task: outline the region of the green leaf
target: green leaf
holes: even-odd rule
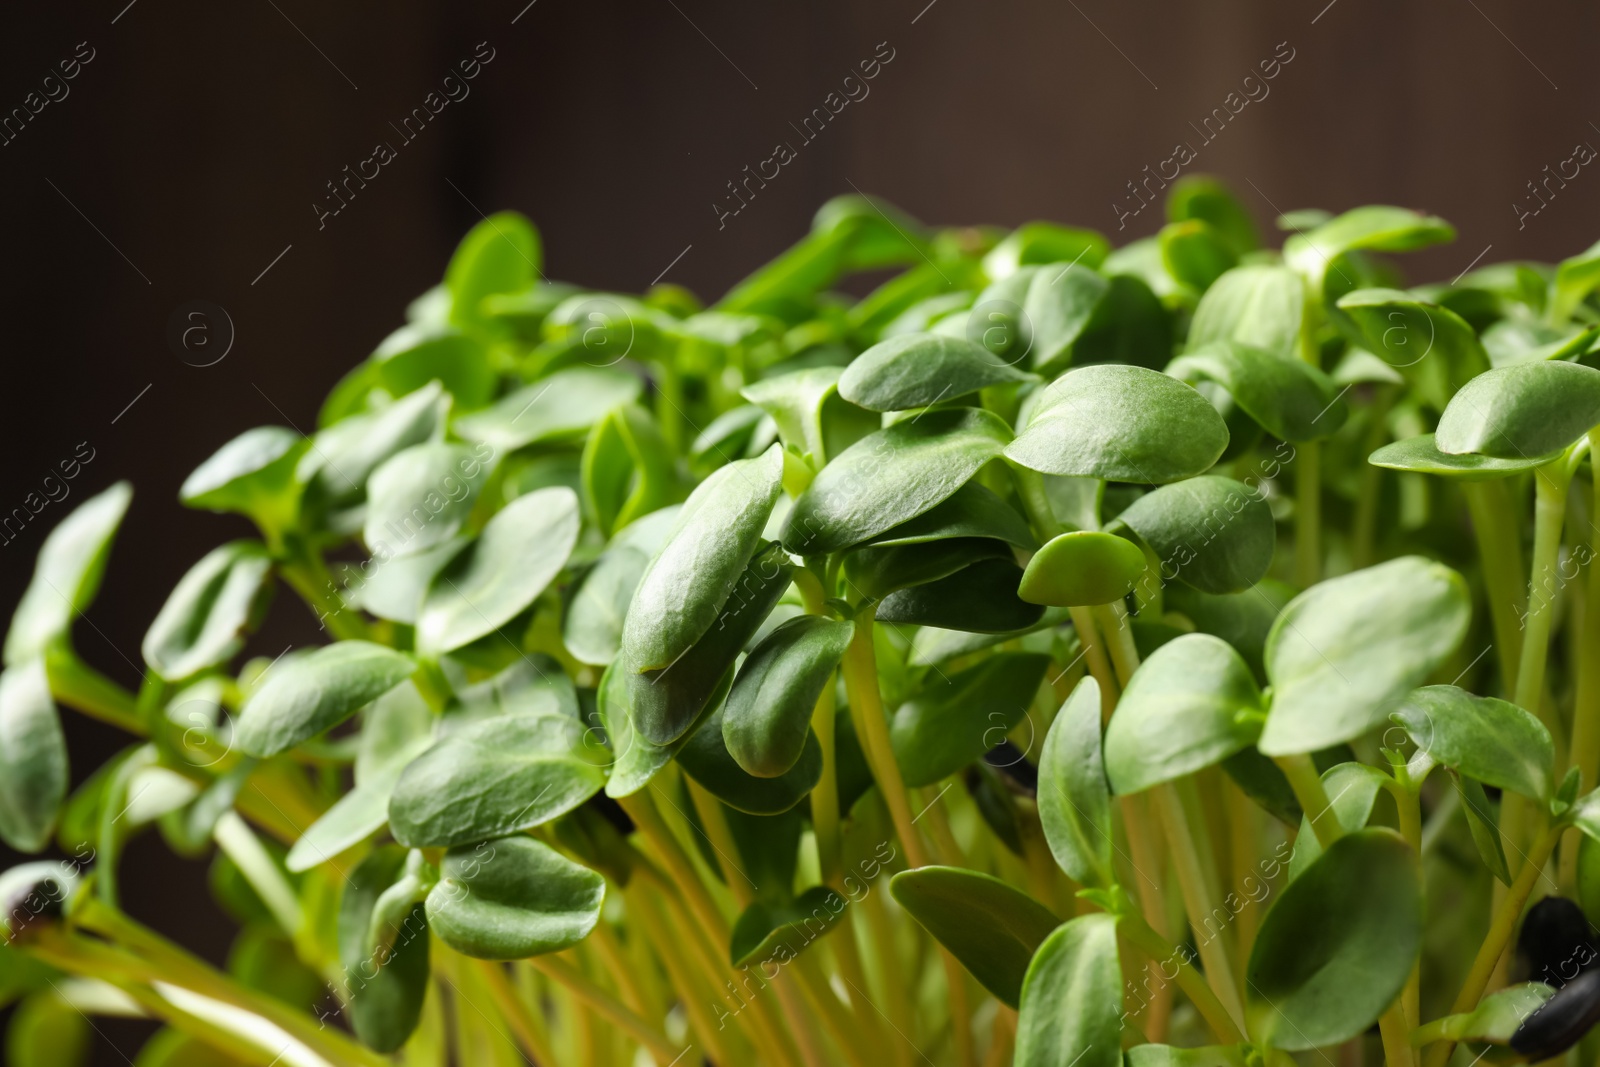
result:
[[[1202,293],[1225,272],[1237,265],[1237,254],[1224,236],[1204,221],[1193,219],[1167,225],[1160,231],[1159,239],[1163,263],[1172,276]]]
[[[823,690],[838,665],[854,632],[854,624],[805,614],[780,625],[751,651],[738,672],[723,711],[722,732],[727,752],[747,774],[771,779],[788,771],[800,758],[807,742],[812,713]]]
[[[377,951],[369,938],[372,914],[380,896],[401,877],[408,856],[404,849],[385,845],[367,856],[348,876],[340,902],[337,925],[341,985],[346,986],[351,1026],[363,1043],[382,1053],[400,1049],[418,1024],[429,984],[429,932],[425,912],[420,904],[411,909],[400,924],[385,931],[387,947]]]
[[[842,370],[834,365],[806,368],[776,375],[746,386],[740,393],[772,417],[784,446],[818,465],[821,457],[835,455],[881,426],[881,417],[843,399],[838,390]]]
[[[677,479],[672,463],[672,453],[651,413],[636,404],[619,406],[604,417],[589,436],[581,458],[580,473],[587,512],[607,535],[666,505],[677,493]]]
[[[1404,726],[1414,743],[1435,762],[1484,783],[1540,801],[1550,800],[1554,784],[1554,745],[1548,730],[1535,715],[1509,702],[1493,698],[1476,696],[1452,685],[1435,685],[1415,690],[1393,714],[1394,721]]]
[[[740,916],[733,928],[730,945],[730,957],[734,968],[745,968],[754,963],[765,972],[769,964],[781,967],[796,957],[813,942],[833,928],[849,903],[845,897],[829,887],[813,886],[787,902],[753,901]]]
[[[1010,548],[1002,542],[984,538],[952,538],[935,541],[885,547],[867,545],[851,551],[845,558],[845,578],[852,597],[878,599],[898,590],[944,578],[979,560],[992,559],[1012,560]]]
[[[470,411],[482,407],[494,396],[498,380],[484,343],[446,323],[412,322],[394,331],[381,342],[370,358],[375,383],[393,396],[405,396],[438,380],[453,397],[456,411]]]
[[[1034,549],[1037,545],[1025,518],[993,491],[975,480],[965,484],[946,500],[927,511],[894,527],[871,540],[870,545],[877,548],[924,543],[953,538],[991,538],[1024,549]]]
[[[1124,538],[1095,531],[1073,531],[1056,536],[1032,556],[1018,585],[1017,594],[1026,603],[1057,606],[1099,605],[1118,600],[1133,590],[1148,566],[1139,546]]]
[[[1166,372],[1186,382],[1212,381],[1225,388],[1238,406],[1276,438],[1296,442],[1314,440],[1329,436],[1342,426],[1348,414],[1339,389],[1321,370],[1308,363],[1234,341],[1216,341],[1176,358],[1168,367]]]
[[[1456,1041],[1508,1045],[1524,1023],[1536,1016],[1557,991],[1542,982],[1527,982],[1506,987],[1484,997],[1472,1012],[1447,1016],[1434,1024],[1442,1035]]]
[[[846,270],[863,271],[914,262],[927,244],[928,236],[920,222],[883,198],[869,195],[845,194],[830,199],[821,206],[813,217],[813,232],[821,234],[843,231],[851,235],[843,261]]]
[[[981,345],[962,338],[922,333],[898,335],[873,346],[854,359],[838,380],[839,394],[852,403],[872,411],[899,411],[955,400],[993,385],[1038,380],[1032,375],[1019,370]]]
[[[1263,699],[1242,657],[1224,641],[1206,634],[1187,634],[1162,645],[1133,674],[1106,730],[1104,745],[1106,772],[1114,792],[1126,795],[1206,768],[1254,743],[1262,727]]]
[[[1330,767],[1320,775],[1325,793],[1329,798],[1330,812],[1315,813],[1319,819],[1335,818],[1345,834],[1365,828],[1370,820],[1379,795],[1389,778],[1382,770],[1357,762],[1346,762]],[[1323,852],[1308,813],[1303,812],[1288,867],[1288,879],[1292,881],[1300,876]]]
[[[606,669],[596,695],[604,740],[615,756],[606,783],[606,796],[617,798],[629,796],[641,789],[672,760],[716,708],[720,707],[732,684],[734,673],[731,668],[722,675],[695,721],[674,741],[667,745],[656,745],[634,729],[631,721],[634,698],[640,686],[639,678],[618,661]]]
[[[1052,222],[1037,221],[1023,224],[1010,233],[985,255],[983,262],[984,272],[995,281],[1007,278],[1026,265],[1077,262],[1091,268],[1098,267],[1110,252],[1110,243],[1100,234],[1092,230],[1063,226]]]
[[[1004,1004],[1016,1009],[1028,966],[1038,948],[1061,923],[1050,910],[1012,886],[986,874],[955,867],[927,866],[894,874],[889,890],[899,904]]]
[[[430,928],[449,946],[470,957],[497,960],[519,959],[564,950],[583,940],[599,920],[606,887],[601,875],[566,858],[542,842],[523,836],[500,838],[448,851],[440,864],[440,880],[427,896],[426,907]]]
[[[1315,751],[1356,737],[1381,723],[1403,698],[1449,658],[1464,637],[1470,621],[1470,598],[1463,578],[1452,569],[1420,557],[1408,556],[1323,582],[1295,598],[1282,612],[1268,637],[1264,658],[1273,688],[1272,706],[1260,742],[1261,752],[1274,756]]]
[[[1399,373],[1428,404],[1441,411],[1457,391],[1490,366],[1488,357],[1471,326],[1450,310],[1395,289],[1360,289],[1341,298],[1336,306],[1354,328],[1362,344],[1388,368]]]
[[[265,547],[256,541],[235,541],[213,550],[192,567],[175,587],[145,635],[141,650],[146,663],[160,676],[170,682],[179,682],[201,671],[223,665],[242,649],[247,636],[259,625],[271,594],[271,559]]]
[[[424,595],[438,573],[469,545],[470,538],[463,536],[414,552],[397,556],[374,556],[371,560],[346,570],[343,598],[347,606],[364,609],[382,618],[414,626],[418,619]]]
[[[1283,582],[1268,577],[1249,590],[1223,595],[1210,595],[1180,583],[1167,586],[1164,600],[1169,612],[1181,614],[1192,622],[1197,631],[1220,637],[1234,647],[1250,666],[1257,679],[1265,682],[1264,648],[1267,637],[1279,612],[1296,594],[1296,589]]]
[[[1218,341],[1231,341],[1257,348],[1286,359],[1298,359],[1305,298],[1305,283],[1290,269],[1276,265],[1254,264],[1235,268],[1221,275],[1204,294],[1195,310],[1190,327],[1187,344],[1190,349],[1198,349]]]
[[[1160,578],[1166,583],[1175,578],[1202,591],[1216,595],[1246,591],[1265,577],[1274,551],[1276,530],[1271,510],[1262,492],[1226,477],[1206,475],[1163,486],[1143,496],[1122,511],[1111,527],[1128,527],[1160,559]]]
[[[1169,222],[1179,222],[1189,219],[1202,220],[1218,231],[1236,255],[1243,255],[1259,248],[1261,243],[1259,232],[1251,215],[1220,181],[1205,175],[1187,175],[1175,182],[1167,197],[1165,208]]]
[[[1422,434],[1383,446],[1369,456],[1368,462],[1378,467],[1444,476],[1464,481],[1492,480],[1533,469],[1557,458],[1559,451],[1525,458],[1503,459],[1469,453],[1452,454],[1439,451],[1434,434]]]
[[[1451,400],[1440,419],[1434,442],[1441,451],[1452,454],[1471,453],[1520,460],[1566,448],[1600,421],[1600,370],[1573,363],[1540,361],[1515,364],[1487,371],[1467,383]]]
[[[1127,1049],[1124,1055],[1126,1067],[1240,1067],[1249,1062],[1245,1055],[1250,1051],[1248,1045],[1204,1046],[1189,1048],[1147,1043]]]
[[[734,462],[713,473],[693,492],[681,510],[674,529],[638,584],[623,627],[622,649],[633,672],[669,668],[712,628],[761,545],[763,531],[781,488],[782,452],[775,447],[757,459]],[[672,739],[675,735],[657,738],[659,744]]]
[[[926,512],[950,498],[987,463],[999,456],[1011,434],[999,417],[980,409],[934,410],[893,425],[860,440],[833,459],[797,499],[784,525],[782,541],[790,551],[807,556],[828,553],[872,539]]]
[[[676,759],[685,772],[719,800],[736,810],[754,815],[777,815],[792,809],[817,785],[823,771],[823,757],[820,742],[808,726],[799,755],[793,764],[775,777],[756,777],[743,770],[730,753],[724,739],[726,704],[722,704],[690,732],[686,742],[676,753]]]
[[[533,603],[563,568],[577,540],[580,525],[577,495],[562,486],[534,491],[511,502],[488,521],[479,537],[437,574],[425,595],[417,625],[416,641],[419,652],[432,655],[451,651],[500,629]]]
[[[362,537],[376,558],[409,556],[445,543],[462,532],[495,458],[494,449],[484,444],[475,449],[458,444],[431,441],[402,450],[379,466],[368,480],[368,508]]]
[[[305,507],[318,521],[342,522],[340,510],[355,507],[365,500],[367,479],[384,461],[405,448],[437,438],[442,432],[448,405],[439,382],[431,383],[377,411],[350,416],[317,432],[311,447],[301,457],[297,475],[306,484]]]
[[[577,366],[562,369],[511,393],[489,407],[456,420],[454,430],[466,440],[488,444],[507,453],[537,443],[571,443],[581,440],[606,414],[617,407],[637,401],[642,393],[642,384],[637,376],[617,368]]]
[[[581,721],[563,713],[510,713],[475,721],[451,731],[408,764],[396,783],[389,804],[389,823],[396,840],[413,847],[451,847],[523,830],[551,821],[581,804],[601,788],[606,778],[586,741],[586,729]]]
[[[1097,313],[1107,302],[1112,282],[1088,266],[1069,264],[1058,267],[1054,264],[1040,267],[1032,276],[1022,306],[1022,321],[1029,346],[1027,353],[1034,368],[1055,371],[1074,362],[1077,343],[1086,337]]]
[[[1247,966],[1249,1032],[1259,1041],[1291,1052],[1336,1045],[1367,1030],[1400,993],[1421,945],[1422,900],[1415,856],[1397,833],[1383,829],[1364,829],[1340,837],[1300,877],[1283,889],[1263,920]]]
[[[243,707],[236,728],[236,739],[242,752],[261,758],[276,755],[331,728],[409,677],[416,668],[409,656],[366,641],[343,641],[286,661],[270,671]]]
[[[433,743],[434,716],[413,684],[401,684],[365,708],[354,766],[354,785],[301,834],[290,849],[284,864],[290,872],[301,872],[333,859],[387,826],[389,800],[404,768]]]
[[[1318,226],[1308,233],[1296,233],[1284,243],[1284,260],[1305,275],[1320,292],[1325,274],[1339,257],[1353,251],[1398,252],[1409,251],[1455,240],[1456,230],[1441,218],[1387,205],[1369,205],[1350,210]]]
[[[990,656],[971,668],[946,676],[941,674],[895,711],[890,727],[892,746],[906,784],[912,788],[932,784],[962,769],[1000,743],[1026,715],[1050,662],[1048,655],[1008,651]]]
[[[100,585],[111,544],[131,500],[132,488],[127,482],[119,482],[80,505],[49,533],[40,549],[33,576],[14,613],[5,643],[4,660],[7,666],[33,660],[59,641],[68,640],[73,620],[91,605]]]
[[[1044,473],[1161,485],[1203,472],[1213,464],[1227,446],[1228,434],[1221,417],[1198,391],[1172,377],[1141,367],[1118,365],[1084,367],[1063,375],[1042,392],[1026,429],[1004,450],[1007,457],[1021,465]]]
[[[1100,689],[1093,677],[1081,679],[1055,718],[1046,737],[1039,760],[1037,798],[1039,815],[1049,847],[1058,865],[1074,881],[1088,888],[1107,888],[1116,881],[1112,865],[1113,844],[1109,789],[1102,758]]]
[[[1032,1067],[1121,1067],[1121,1044],[1123,980],[1118,954],[1115,917],[1104,912],[1077,917],[1057,928],[1040,946],[1026,972],[1021,991],[1014,1062]]]
[[[540,272],[542,250],[538,232],[526,217],[516,212],[504,211],[485,218],[470,230],[454,253],[444,279],[451,298],[451,321],[466,326],[482,325],[484,320],[483,301],[488,295],[520,292],[531,288]]]
[[[1579,306],[1600,283],[1600,241],[1581,253],[1563,260],[1557,266],[1556,274],[1550,285],[1549,318],[1552,322],[1563,322],[1570,319]]]
[[[780,547],[773,544],[756,556],[734,584],[719,616],[699,640],[662,671],[637,672],[627,650],[625,629],[623,657],[616,662],[628,673],[626,698],[630,707],[630,721],[635,731],[655,745],[666,745],[681,738],[702,715],[721,681],[789,585],[792,568]]]
[[[235,512],[248,516],[264,530],[272,532],[286,529],[293,523],[302,487],[296,476],[297,466],[310,441],[295,431],[274,425],[250,429],[227,443],[189,475],[180,488],[179,499],[185,506],[219,512]]]
[[[1460,799],[1474,845],[1489,872],[1508,888],[1512,881],[1512,875],[1505,854],[1500,831],[1497,807],[1490,801],[1481,783],[1473,779],[1454,773],[1452,778]]]
[[[1043,607],[1023,602],[1015,592],[1025,572],[1009,560],[991,559],[977,562],[947,577],[891,593],[878,604],[876,618],[881,622],[905,623],[978,633],[1009,633],[1032,627],[1044,614]]]
[[[69,783],[68,752],[58,712],[52,700],[43,659],[8,665],[0,674],[0,839],[17,851],[37,853],[48,844]]]
[[[582,575],[568,600],[563,625],[563,642],[570,653],[581,662],[601,666],[609,665],[619,654],[624,620],[635,589],[654,555],[660,550],[677,519],[679,507],[669,506],[642,517],[619,532],[589,570]]]

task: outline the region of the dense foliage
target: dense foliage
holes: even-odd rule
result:
[[[1589,432],[1600,422],[1600,245],[1559,265],[1499,263],[1442,284],[1403,289],[1393,256],[1452,239],[1446,221],[1391,206],[1291,213],[1278,251],[1217,182],[1191,177],[1174,185],[1160,234],[1114,250],[1101,234],[1052,224],[935,230],[863,196],[829,201],[808,236],[709,308],[671,284],[632,297],[545,280],[538,232],[515,213],[485,219],[394,333],[332,390],[313,435],[260,426],[225,444],[183,484],[186,505],[245,516],[257,530],[195,562],[150,623],[136,694],[101,674],[74,651],[72,624],[92,603],[133,493],[121,482],[82,504],[50,532],[6,638],[0,685],[0,839],[41,858],[1,874],[0,1003],[12,1002],[10,1063],[81,1063],[92,1014],[146,1015],[163,1023],[137,1067],[222,1064],[977,1065],[1044,1067],[1283,1067],[1295,1053],[1396,1067],[1548,1059],[1581,1042],[1600,1010],[1587,918],[1600,910],[1600,511]],[[153,831],[181,856],[210,856],[214,894],[241,925],[224,972],[121,909],[117,862],[132,835]],[[245,659],[280,581],[310,605],[329,643]],[[72,789],[59,705],[126,729],[130,746]]]

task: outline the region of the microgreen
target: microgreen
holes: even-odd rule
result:
[[[0,1007],[19,998],[7,1044],[17,1062],[82,1063],[82,1013],[143,1014],[163,1024],[138,1058],[145,1063],[544,1064],[1015,1064],[1040,1067],[1272,1067],[1313,1049],[1394,1067],[1444,1067],[1458,1045],[1495,1063],[1556,1057],[1583,1040],[1600,1009],[1600,981],[1586,959],[1547,984],[1507,985],[1500,965],[1536,892],[1600,920],[1600,504],[1592,443],[1600,418],[1600,244],[1559,265],[1485,264],[1449,283],[1403,288],[1398,255],[1452,238],[1444,220],[1391,206],[1290,212],[1281,249],[1265,248],[1250,213],[1216,180],[1175,181],[1164,227],[1119,249],[1093,231],[1034,221],[1011,231],[933,228],[862,195],[828,202],[805,237],[708,308],[678,286],[611,294],[545,280],[539,231],[512,212],[474,226],[435,287],[331,391],[312,435],[262,425],[224,442],[184,481],[179,500],[237,527],[151,605],[136,692],[88,664],[77,644],[123,522],[143,522],[124,481],[77,505],[45,538],[6,637],[0,684],[0,841],[41,858],[1,873]],[[131,839],[154,832],[182,857],[210,857],[215,895],[243,925],[224,973],[124,911],[119,883]],[[286,650],[261,643],[286,585],[327,638]],[[64,708],[128,733],[123,751],[85,768]],[[1556,934],[1530,919],[1516,950],[1549,961]],[[854,274],[891,271],[859,301],[835,291]]]

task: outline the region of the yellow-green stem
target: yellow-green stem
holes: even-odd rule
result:
[[[1320,441],[1306,441],[1296,444],[1295,576],[1297,585],[1307,590],[1321,579],[1321,496]]]
[[[1464,482],[1461,487],[1469,506],[1493,629],[1503,692],[1509,697],[1514,695],[1521,657],[1521,619],[1525,609],[1527,589],[1523,578],[1522,549],[1515,525],[1516,510],[1504,478],[1479,482]]]
[[[906,789],[894,754],[880,695],[873,640],[873,609],[869,606],[857,617],[855,633],[844,655],[842,666],[852,718],[873,775],[888,806],[897,834],[901,839],[909,867],[920,867],[928,864],[927,851],[914,824]]]
[[[511,985],[501,963],[487,960],[474,960],[473,965],[477,970],[497,1009],[510,1027],[522,1049],[532,1061],[539,1064],[556,1062],[544,1025]],[[668,1062],[657,1058],[658,1065]]]
[[[570,962],[549,954],[530,958],[531,965],[562,985],[599,1014],[624,1030],[655,1058],[669,1062],[681,1051],[658,1029],[639,1017]]]
[[[1343,835],[1343,828],[1332,808],[1321,778],[1311,757],[1305,753],[1276,757],[1275,761],[1288,779],[1292,789],[1321,846],[1325,848]]]
[[[1177,967],[1176,982],[1189,998],[1221,1044],[1236,1044],[1246,1039],[1240,1026],[1204,979],[1186,959],[1184,952],[1154,930],[1141,915],[1129,914],[1119,919],[1118,932],[1129,943],[1160,967],[1162,963],[1170,962]],[[1167,981],[1163,972],[1158,972],[1162,981]]]

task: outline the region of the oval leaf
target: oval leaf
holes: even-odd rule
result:
[[[396,840],[412,847],[450,847],[523,830],[548,822],[581,804],[604,785],[604,773],[592,758],[586,758],[584,725],[566,714],[512,713],[484,719],[452,731],[411,762],[400,775],[389,802],[389,823]]]
[[[1220,415],[1198,391],[1173,377],[1141,367],[1106,364],[1071,371],[1047,387],[1041,395],[1026,429],[1004,450],[1007,457],[1023,466],[1043,473],[1147,484],[1164,484],[1204,472],[1221,456],[1228,443],[1228,432]]]
[[[565,487],[550,487],[517,498],[488,520],[479,538],[436,575],[426,594],[416,627],[418,650],[433,655],[450,651],[498,630],[535,601],[564,566],[577,540],[580,522],[577,495]]]
[[[1399,994],[1416,960],[1421,942],[1422,898],[1414,854],[1398,835],[1386,829],[1366,829],[1344,835],[1282,892],[1264,918],[1247,967],[1249,1031],[1258,1040],[1292,1052],[1335,1045],[1367,1030]]]
[[[68,753],[59,715],[53,702],[43,660],[34,660],[6,667],[0,674],[0,840],[18,851],[34,853],[46,847],[68,787]]]
[[[362,538],[377,558],[409,556],[448,542],[463,530],[488,473],[495,451],[485,444],[476,450],[460,444],[429,442],[404,449],[377,467],[368,482],[368,507]]]
[[[733,809],[753,815],[777,815],[792,809],[817,785],[823,771],[823,757],[820,742],[808,726],[799,758],[778,777],[757,777],[747,773],[735,762],[724,741],[724,705],[719,707],[690,733],[687,740],[677,752],[676,759],[683,770],[714,796]]]
[[[278,754],[341,723],[353,713],[405,680],[416,668],[411,658],[382,646],[362,641],[343,641],[287,661],[269,673],[244,706],[237,725],[236,738],[244,753],[262,758]]]
[[[1437,763],[1486,784],[1537,800],[1549,800],[1553,789],[1554,745],[1548,729],[1531,713],[1507,701],[1474,695],[1452,685],[1436,685],[1415,690],[1393,714],[1420,750]]]
[[[1112,830],[1109,790],[1103,766],[1099,683],[1087,676],[1079,682],[1049,728],[1039,760],[1037,798],[1039,815],[1049,847],[1059,866],[1073,880],[1086,888],[1108,888],[1115,880],[1112,864]]]
[[[1054,913],[1027,895],[990,875],[955,867],[927,866],[894,874],[889,890],[897,901],[987,989],[1006,1005],[1017,1008],[1025,975],[1037,949],[1061,923]]]
[[[440,865],[440,880],[427,895],[426,908],[430,928],[453,949],[476,958],[498,960],[520,959],[569,948],[585,938],[599,920],[606,887],[601,875],[566,858],[545,844],[523,835],[485,841],[471,848],[456,848],[446,853]]]
[[[352,871],[344,887],[338,918],[339,959],[352,1027],[363,1043],[383,1054],[400,1048],[417,1026],[429,983],[429,946],[428,925],[422,905],[411,908],[401,924],[387,930],[389,948],[375,952],[369,936],[372,914],[380,896],[401,877],[407,858],[406,850],[386,845],[370,854]]]
[[[1508,459],[1524,459],[1566,448],[1600,421],[1600,371],[1576,363],[1533,361],[1492,369],[1472,379],[1452,398],[1441,416],[1434,440],[1440,451],[1453,454],[1474,453]]]
[[[1115,917],[1105,913],[1083,915],[1060,926],[1041,945],[1028,968],[1021,992],[1014,1062],[1032,1067],[1121,1067],[1121,1044],[1123,980],[1118,954]]]
[[[1160,560],[1160,578],[1167,583],[1174,578],[1207,593],[1218,595],[1245,591],[1265,577],[1275,548],[1276,526],[1264,494],[1228,477],[1206,475],[1163,486],[1137,499],[1118,516],[1115,522],[1131,529]]]
[[[850,621],[833,621],[805,614],[780,625],[749,653],[738,673],[723,711],[722,732],[727,751],[745,772],[758,777],[775,777],[788,771],[799,760],[807,740],[812,713],[823,690],[838,665],[855,631]]]
[[[635,590],[652,557],[659,551],[677,518],[678,507],[672,506],[661,509],[635,521],[615,536],[596,562],[579,580],[567,603],[563,625],[563,642],[571,654],[582,663],[608,666],[619,655],[624,621]]]
[[[856,357],[838,380],[839,395],[867,410],[883,412],[919,408],[963,397],[992,385],[1036,380],[1035,376],[1019,370],[984,347],[967,339],[923,333],[898,335],[873,346]]]
[[[1494,458],[1473,453],[1453,454],[1443,452],[1438,448],[1434,434],[1422,434],[1389,444],[1379,449],[1368,458],[1369,463],[1384,468],[1444,476],[1466,481],[1488,480],[1505,477],[1538,467],[1558,457],[1560,451],[1514,459]]]
[[[32,578],[14,613],[5,643],[4,661],[9,666],[36,658],[57,640],[67,638],[74,619],[92,603],[99,587],[113,539],[131,501],[132,487],[126,482],[119,482],[80,505],[50,532],[40,549]]]
[[[761,544],[761,536],[781,488],[782,452],[776,446],[759,458],[734,462],[713,473],[689,496],[665,545],[650,564],[637,587],[623,627],[622,647],[632,671],[661,670],[672,665],[712,628]]]
[[[800,555],[821,555],[864,542],[924,513],[951,497],[988,462],[998,457],[1011,434],[1000,418],[982,409],[932,410],[867,436],[837,456],[818,475],[796,501],[786,521],[782,537],[785,547]]]
[[[1094,531],[1072,531],[1053,538],[1031,558],[1018,585],[1017,596],[1028,603],[1052,606],[1079,606],[1105,604],[1122,598],[1132,591],[1146,569],[1146,560],[1140,548],[1125,538]]]
[[[1470,621],[1470,598],[1462,576],[1444,565],[1411,555],[1318,584],[1289,603],[1269,633],[1264,657],[1274,696],[1260,744],[1261,752],[1271,756],[1313,752],[1359,736],[1380,723],[1407,694],[1449,658],[1464,637]]]
[[[636,401],[643,392],[639,377],[617,368],[580,366],[564,368],[509,394],[489,407],[456,420],[454,430],[466,440],[486,443],[505,453],[541,442],[575,442],[581,439],[595,423],[616,407]]]
[[[242,649],[246,636],[259,623],[266,596],[270,594],[271,557],[260,542],[238,541],[218,547],[201,559],[181,578],[144,637],[141,651],[146,662],[160,677],[175,683],[203,670],[223,665]]]
[[[1210,380],[1224,387],[1241,409],[1274,436],[1292,442],[1316,440],[1333,434],[1344,422],[1348,414],[1338,387],[1318,368],[1298,358],[1281,355],[1238,342],[1218,341],[1201,347],[1171,362],[1166,372],[1188,383]]]
[[[1107,728],[1104,742],[1106,771],[1113,790],[1119,794],[1133,793],[1208,767],[1255,743],[1263,722],[1262,697],[1246,663],[1229,644],[1213,636],[1199,633],[1180,636],[1158,648],[1133,674]]]

